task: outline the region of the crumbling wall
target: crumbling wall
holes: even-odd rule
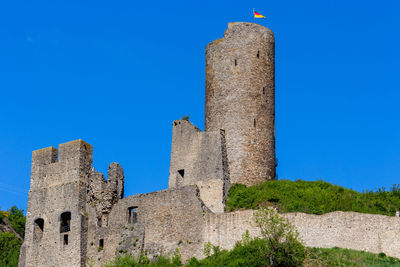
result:
[[[214,212],[224,212],[225,198],[230,185],[229,174],[225,141],[225,132],[221,130],[202,132],[190,122],[185,120],[178,120],[173,122],[173,133],[171,149],[171,158],[169,180],[169,188],[175,188],[187,185],[198,185],[200,189],[200,195],[205,204]]]
[[[97,225],[100,226],[107,223],[109,213],[110,213],[113,206],[123,197],[124,191],[124,173],[122,167],[117,163],[111,163],[108,170],[107,181],[106,180],[101,172],[97,172],[93,168],[89,175],[89,179],[87,195],[87,201],[91,206],[95,207],[96,211]]]
[[[103,233],[92,231],[96,228],[94,222],[91,222],[92,215],[89,218],[89,226],[88,255],[89,261],[98,266],[118,255],[123,255],[128,253],[137,257],[142,253],[146,253],[150,258],[157,255],[172,255],[177,248],[184,259],[188,259],[192,257],[202,257],[203,245],[202,234],[204,225],[203,220],[204,216],[211,212],[204,204],[201,200],[197,186],[191,185],[178,188],[143,194],[126,197],[118,202],[111,211],[107,225],[102,227],[107,230]],[[102,250],[98,250],[99,239],[104,238],[104,246]]]

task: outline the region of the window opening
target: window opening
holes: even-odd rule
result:
[[[258,49],[257,56],[258,59],[260,57],[260,53]]]
[[[177,171],[178,173],[179,178],[184,178],[184,169],[179,170]]]
[[[256,119],[254,119],[254,128],[256,128]]]
[[[42,239],[44,228],[44,220],[41,218],[39,218],[34,221],[33,239],[34,242],[38,242]]]
[[[235,66],[237,66],[237,62],[236,58],[234,62]]]
[[[137,219],[137,213],[134,211],[139,207],[135,206],[131,206],[133,207],[128,207],[128,223],[136,223]]]
[[[69,232],[70,230],[71,212],[65,212],[61,214],[60,233]]]
[[[104,248],[104,239],[100,239],[99,242],[99,248]]]
[[[65,234],[63,238],[63,243],[64,245],[68,245],[68,234]]]
[[[263,87],[263,93],[265,96],[265,87]]]

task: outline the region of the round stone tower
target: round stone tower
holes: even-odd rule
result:
[[[265,27],[254,23],[237,22],[229,24],[223,38],[211,42],[206,49],[206,81],[205,114],[205,131],[224,129],[226,134],[227,152],[231,183],[239,183],[247,185],[251,185],[275,178],[275,120],[274,49],[275,45],[273,32]]]

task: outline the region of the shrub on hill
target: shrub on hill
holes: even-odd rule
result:
[[[20,247],[22,243],[13,233],[7,232],[0,232],[0,266],[9,267],[14,267],[18,266],[18,261],[20,249]]]
[[[255,209],[265,206],[274,206],[281,212],[301,212],[313,214],[322,214],[335,211],[349,211],[394,216],[396,211],[400,210],[400,186],[393,186],[391,190],[379,189],[375,191],[366,191],[362,193],[349,189],[331,184],[320,180],[313,182],[303,181],[275,180],[265,182],[258,185],[247,187],[241,184],[236,184],[232,185],[229,191],[226,206],[227,211],[233,211],[239,209]]]

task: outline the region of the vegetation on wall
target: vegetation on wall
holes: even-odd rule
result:
[[[280,180],[275,180],[248,187],[241,184],[236,184],[232,185],[229,191],[226,206],[227,211],[233,211],[239,209],[255,209],[265,206],[274,206],[281,212],[302,212],[312,214],[322,214],[335,211],[351,211],[363,213],[378,214],[394,216],[396,212],[400,210],[400,187],[397,185],[393,186],[390,190],[380,189],[373,191],[365,191],[361,193],[356,191],[322,181],[321,180],[312,182],[299,180],[298,181]]]

